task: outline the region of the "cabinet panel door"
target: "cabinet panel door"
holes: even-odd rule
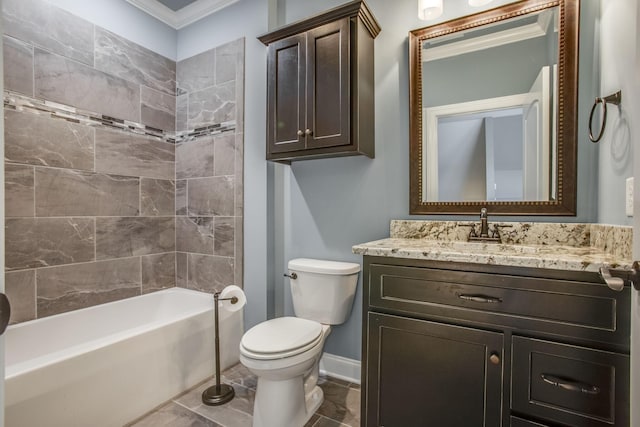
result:
[[[366,378],[366,426],[405,427],[432,426],[462,427],[477,426],[495,427],[501,425],[503,335],[499,333],[369,312],[368,355]]]
[[[300,34],[283,39],[269,45],[268,54],[268,102],[267,133],[268,153],[279,153],[299,150],[305,148],[305,137],[303,133],[305,126],[306,42],[305,34]]]
[[[307,66],[307,129],[311,132],[307,137],[307,148],[315,148],[345,145],[350,144],[350,93],[349,18],[345,18],[308,31],[307,36],[308,59]]]

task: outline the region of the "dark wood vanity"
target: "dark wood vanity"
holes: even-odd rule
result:
[[[608,288],[597,273],[371,256],[364,256],[364,272],[362,384],[362,426],[430,426],[463,427],[492,426],[629,426],[630,287],[616,293]]]
[[[362,154],[374,158],[374,71],[373,40],[380,31],[380,27],[363,1],[353,1],[346,4],[305,20],[284,27],[260,37],[259,40],[268,46],[267,81],[267,160],[284,161]]]

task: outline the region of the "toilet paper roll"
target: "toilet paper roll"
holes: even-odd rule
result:
[[[238,300],[234,305],[231,300],[219,301],[220,308],[230,312],[234,312],[239,310],[245,306],[246,302],[246,296],[243,291],[239,286],[231,285],[226,287],[221,291],[220,295],[220,299],[236,297]]]

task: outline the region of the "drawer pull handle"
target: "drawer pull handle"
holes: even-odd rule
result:
[[[457,296],[461,299],[468,301],[483,303],[501,303],[502,301],[500,298],[492,297],[481,295],[475,295],[461,294]]]
[[[574,381],[563,379],[552,375],[546,374],[541,374],[542,380],[549,384],[569,391],[585,393],[586,394],[596,395],[600,393],[600,388],[596,386],[591,385]]]

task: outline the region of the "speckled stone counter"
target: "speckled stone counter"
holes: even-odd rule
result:
[[[464,221],[391,221],[391,238],[361,244],[353,246],[353,253],[365,255],[443,261],[464,262],[525,267],[580,271],[597,271],[602,266],[620,268],[628,268],[632,265],[631,256],[632,227],[594,224],[550,223],[526,223],[490,222],[499,226],[503,243],[466,242],[471,224],[479,223]]]

